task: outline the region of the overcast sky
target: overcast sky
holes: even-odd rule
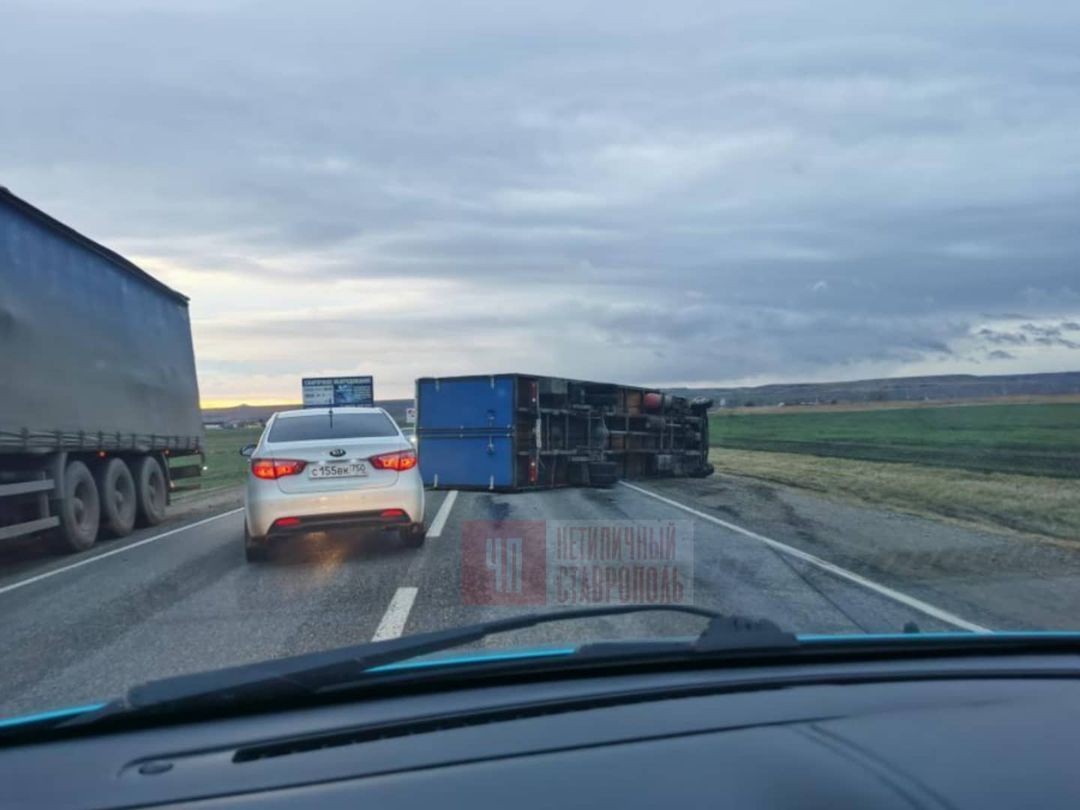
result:
[[[997,373],[1080,369],[1080,2],[730,2],[317,2],[4,0],[0,13],[0,184],[128,257],[189,296],[203,401],[296,401],[302,375],[371,372],[378,396],[410,396],[415,376],[520,370],[646,384],[754,383],[954,372]]]

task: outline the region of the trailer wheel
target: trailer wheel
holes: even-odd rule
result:
[[[97,466],[95,470],[95,479],[101,504],[101,521],[104,528],[115,537],[123,537],[131,532],[135,523],[137,503],[135,481],[127,465],[122,459],[114,457]]]
[[[588,466],[589,479],[590,485],[594,487],[607,488],[614,486],[618,478],[617,466],[615,462],[590,462]]]
[[[95,480],[88,467],[82,461],[73,461],[67,465],[64,475],[63,497],[58,506],[58,515],[61,523],[56,537],[63,550],[71,552],[83,551],[91,547],[96,540],[100,519],[100,500]]]
[[[147,455],[136,460],[134,471],[137,499],[137,513],[139,524],[146,526],[153,526],[161,523],[164,518],[167,499],[166,479],[160,464],[153,456]]]

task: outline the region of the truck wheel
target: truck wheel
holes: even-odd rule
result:
[[[140,457],[135,463],[134,472],[137,500],[137,514],[139,523],[144,526],[153,526],[159,524],[164,519],[167,499],[167,492],[165,475],[158,461],[151,455]]]
[[[123,537],[130,533],[134,527],[136,515],[136,492],[134,479],[127,465],[122,459],[114,457],[97,466],[95,470],[95,478],[101,505],[101,521],[104,528],[114,537]]]
[[[91,547],[96,540],[100,518],[100,500],[94,478],[87,466],[82,461],[73,461],[67,465],[64,475],[63,497],[58,506],[60,525],[57,537],[63,550],[73,552],[85,550]]]
[[[614,486],[618,478],[617,466],[615,462],[590,462],[588,466],[589,480],[591,486],[596,487],[606,488]]]

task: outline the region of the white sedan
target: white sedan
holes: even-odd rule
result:
[[[271,541],[302,536],[310,532],[345,529],[396,528],[405,544],[417,548],[424,542],[424,494],[415,448],[382,408],[340,407],[277,412],[270,418],[257,444],[246,446],[241,452],[251,458],[245,498],[245,550],[248,561],[265,560]]]

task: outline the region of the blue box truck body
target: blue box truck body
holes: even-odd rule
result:
[[[708,462],[708,399],[690,401],[647,388],[515,373],[422,379],[417,381],[417,434],[421,473],[427,486],[506,491],[571,486],[607,486],[619,478],[633,479],[669,476],[706,476],[713,471]]]

